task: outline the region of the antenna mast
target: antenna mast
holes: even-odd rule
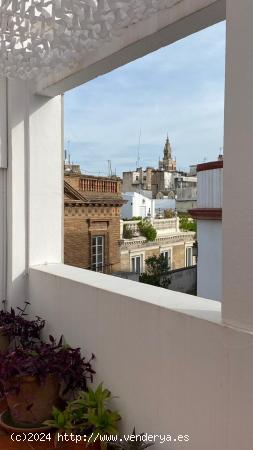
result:
[[[142,131],[140,127],[139,139],[138,144],[137,159],[136,165],[137,167],[135,168],[139,168],[140,166],[140,153],[141,141],[141,137]]]
[[[111,160],[108,160],[108,177],[111,177],[112,175],[112,169]]]

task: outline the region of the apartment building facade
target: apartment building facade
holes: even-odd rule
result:
[[[121,180],[117,178],[96,177],[83,175],[74,173],[65,173],[64,182],[64,262],[66,264],[99,272],[110,273],[111,271],[118,270],[120,266],[120,253],[119,249],[120,233],[120,209],[124,202],[121,196]]]
[[[132,272],[140,274],[145,272],[145,262],[149,257],[163,255],[167,261],[168,269],[173,270],[193,266],[196,262],[193,253],[193,247],[196,240],[196,234],[193,232],[182,232],[179,228],[179,219],[177,217],[170,219],[154,219],[151,221],[157,232],[157,236],[155,240],[150,243],[140,232],[138,226],[138,221],[125,221],[121,223],[121,241],[120,245],[121,263],[121,272]],[[132,231],[133,238],[124,238],[124,234],[123,227],[126,227]]]

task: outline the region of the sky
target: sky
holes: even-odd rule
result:
[[[112,167],[120,177],[123,171],[134,170],[137,162],[138,148],[140,148],[140,166],[144,167],[149,166],[157,167],[159,156],[162,156],[165,140],[168,133],[178,170],[187,170],[189,165],[217,159],[223,144],[224,89],[225,55],[225,21],[161,49],[74,89],[65,94],[65,148],[70,151],[72,162],[80,164],[83,172],[103,175],[108,174],[108,160],[111,160]],[[138,143],[141,129],[140,147]]]

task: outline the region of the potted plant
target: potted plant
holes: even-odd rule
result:
[[[94,357],[93,354],[88,362],[81,354],[79,348],[72,348],[64,344],[62,337],[57,344],[54,338],[51,335],[49,343],[39,342],[33,344],[32,348],[18,347],[11,351],[0,355],[0,379],[13,421],[18,424],[22,425],[27,424],[40,424],[51,416],[52,407],[56,404],[61,387],[62,396],[69,392],[87,388],[87,380],[92,381],[93,374],[95,373],[91,366],[91,361]]]
[[[68,403],[64,411],[54,408],[52,414],[54,419],[44,423],[57,430],[55,443],[62,448],[84,448],[84,446],[106,450],[110,441],[110,435],[117,435],[117,426],[118,422],[121,418],[117,411],[112,411],[108,405],[113,398],[109,389],[104,389],[102,383],[94,390],[90,388],[86,391],[81,391],[76,399]],[[74,443],[75,439],[70,440],[71,433],[78,436],[80,440],[78,444]],[[65,441],[60,437],[66,433],[67,437]]]
[[[0,316],[0,351],[1,353],[6,351],[7,350],[9,345],[9,341],[8,337],[5,332],[4,326],[4,322]],[[1,312],[2,312],[1,310],[0,315],[1,316]]]
[[[3,308],[0,312],[0,352],[7,351],[10,343],[15,347],[18,346],[27,347],[31,346],[33,342],[40,339],[40,334],[45,324],[44,320],[37,316],[35,320],[27,320],[25,316],[27,316],[26,312],[27,308],[30,303],[26,301],[23,308],[17,306],[17,313],[12,307],[10,311],[7,311],[6,307],[6,303],[7,302],[3,301]]]
[[[143,439],[144,433],[139,434],[141,435],[136,435],[136,432],[134,427],[132,434],[127,439],[123,437],[118,439],[119,440],[115,441],[114,446],[115,447],[120,450],[143,450],[155,444],[153,443],[155,442],[147,442]]]

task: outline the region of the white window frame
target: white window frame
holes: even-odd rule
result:
[[[135,255],[130,255],[130,270],[132,273],[136,273],[140,274],[143,273],[143,255],[141,254],[137,254]],[[136,269],[136,262],[137,258],[140,258],[140,272],[137,272]],[[135,269],[133,272],[132,268],[133,264],[133,259],[134,261],[134,265]]]
[[[169,254],[170,252],[170,258],[168,258],[168,267],[171,271],[172,269],[172,249],[171,247],[169,248],[165,248],[160,250],[160,255],[166,256],[165,255],[165,253]]]
[[[105,235],[95,235],[91,237],[91,266],[92,270],[98,272],[102,272],[103,270],[105,261],[104,260],[105,239]],[[102,247],[102,252],[98,252],[98,247]],[[102,243],[100,245],[98,242],[99,239],[102,239]],[[95,262],[93,262],[93,256],[97,257]],[[101,262],[99,260],[99,256],[102,255]],[[95,240],[95,244],[93,244],[93,240]],[[95,254],[93,251],[95,248]]]
[[[192,246],[189,246],[185,248],[185,267],[191,267],[193,264],[193,250]],[[188,264],[188,253],[191,249],[191,264]]]

